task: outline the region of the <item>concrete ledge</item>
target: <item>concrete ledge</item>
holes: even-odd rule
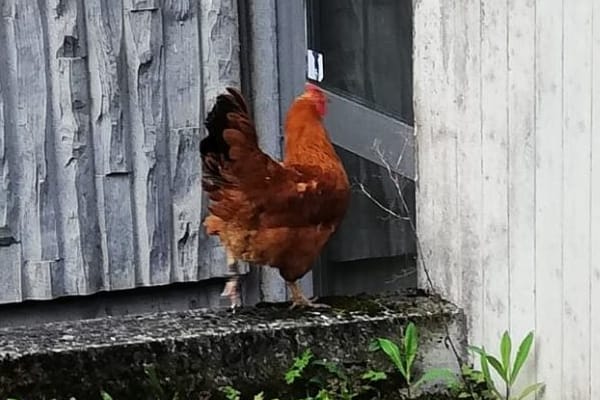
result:
[[[449,322],[451,335],[459,345],[459,349],[464,355],[465,321],[462,312],[453,305],[427,297],[419,293],[378,297],[331,298],[322,300],[335,308],[324,311],[288,311],[284,304],[264,304],[257,307],[244,309],[233,315],[228,312],[193,311],[44,324],[33,327],[19,327],[0,330],[0,398],[35,399],[67,398],[98,399],[100,390],[104,389],[116,399],[149,399],[148,382],[143,371],[145,364],[153,364],[161,377],[168,379],[170,385],[179,387],[181,398],[198,398],[201,393],[209,394],[220,386],[229,384],[241,389],[251,390],[278,385],[291,360],[306,348],[310,348],[316,356],[351,364],[364,364],[368,356],[368,344],[373,338],[381,336],[396,338],[409,319],[419,327],[421,352],[417,365],[456,368],[456,362],[444,344],[445,330],[443,322]]]

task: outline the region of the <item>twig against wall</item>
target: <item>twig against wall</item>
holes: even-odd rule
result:
[[[400,210],[394,210],[392,206],[388,206],[384,204],[372,195],[362,183],[356,183],[363,194],[378,207],[392,217],[403,220],[407,220],[414,237],[417,248],[419,262],[426,278],[427,283],[429,287],[429,293],[437,297],[441,298],[440,294],[435,288],[425,259],[423,256],[423,250],[416,227],[414,220],[410,216],[410,209],[403,193],[403,187],[402,178],[395,172],[391,164],[386,158],[377,141],[373,143],[373,150],[379,159],[387,172],[387,178],[390,179],[394,186],[400,203]],[[449,325],[445,322],[444,324],[445,336],[444,340],[446,345],[452,352],[458,364],[460,370],[464,362],[458,351],[449,331]],[[396,164],[399,164],[407,148],[405,143]],[[439,309],[442,310],[441,304]]]

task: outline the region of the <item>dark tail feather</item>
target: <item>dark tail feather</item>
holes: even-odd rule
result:
[[[237,90],[233,88],[227,88],[227,93],[218,96],[214,105],[206,117],[205,124],[208,134],[200,143],[200,151],[202,160],[203,172],[203,184],[205,190],[226,184],[227,183],[220,173],[220,169],[224,161],[230,161],[229,154],[229,146],[224,139],[223,134],[226,129],[232,125],[228,117],[231,114],[237,114],[249,118],[248,106],[241,93]]]
[[[212,153],[222,154],[228,156],[229,147],[223,138],[223,132],[228,126],[228,114],[232,113],[241,114],[248,118],[249,114],[247,105],[241,93],[235,89],[231,88],[226,88],[228,94],[222,94],[217,97],[216,102],[208,114],[205,121],[205,126],[208,131],[209,135],[200,142],[200,151],[203,156]]]

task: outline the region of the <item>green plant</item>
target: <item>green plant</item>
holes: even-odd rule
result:
[[[387,375],[385,372],[379,371],[369,370],[361,376],[361,378],[370,382],[376,382],[381,381],[387,379]]]
[[[416,381],[414,381],[413,366],[418,350],[418,335],[417,328],[411,321],[407,326],[400,344],[399,345],[388,339],[384,338],[378,338],[372,343],[370,347],[372,351],[382,350],[385,353],[405,380],[407,385],[408,396],[412,398],[412,392],[416,390],[418,387],[427,382],[438,381],[446,381],[449,385],[457,381],[456,376],[450,369],[431,369],[427,371]]]
[[[461,369],[461,380],[454,383],[449,386],[449,391],[453,398],[468,400],[498,400],[494,393],[489,390],[487,383],[483,374],[481,371],[475,370],[471,367],[467,365],[463,365]]]
[[[310,363],[314,356],[313,355],[310,349],[306,349],[299,357],[295,357],[292,366],[286,372],[284,377],[285,381],[288,385],[294,383],[297,379],[301,377],[303,372],[307,367]]]
[[[494,394],[495,398],[506,400],[521,400],[536,393],[543,387],[543,383],[536,383],[528,386],[517,395],[513,395],[513,387],[525,362],[526,362],[534,340],[533,332],[529,332],[521,342],[517,351],[514,361],[511,364],[512,352],[512,340],[506,330],[501,339],[500,346],[500,359],[486,352],[485,347],[476,347],[472,346],[468,348],[479,356],[482,373],[489,390]],[[504,383],[505,387],[504,395],[497,389],[491,374],[490,365]]]
[[[301,378],[304,383],[306,394],[303,400],[352,400],[357,394],[350,387],[349,381],[348,377],[339,364],[326,360],[315,360],[313,354],[310,349],[306,349],[300,356],[295,358],[293,363],[289,370],[285,372],[285,380],[288,385],[296,384]],[[315,393],[313,396],[309,393]]]
[[[111,396],[106,392],[102,390],[100,394],[101,394],[101,399],[104,400],[113,400]]]
[[[239,400],[240,398],[241,392],[230,386],[224,386],[218,389],[220,390],[218,391],[222,392],[227,400]]]
[[[308,348],[300,356],[295,358],[291,367],[285,372],[284,377],[292,392],[299,394],[303,393],[302,397],[293,397],[299,400],[352,400],[358,397],[371,399],[380,397],[379,383],[387,379],[387,375],[383,372],[371,370],[356,375],[356,369],[350,374],[344,366],[331,360],[317,359]]]
[[[255,395],[254,394],[253,400],[264,400],[264,392],[261,392],[259,393]]]

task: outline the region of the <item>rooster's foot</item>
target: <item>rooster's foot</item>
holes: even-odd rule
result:
[[[230,309],[234,312],[241,307],[241,298],[239,288],[239,276],[234,276],[229,279],[225,285],[223,292],[222,291],[221,296],[229,298],[230,302]]]
[[[331,308],[331,306],[324,304],[313,302],[318,298],[309,299],[305,297],[300,288],[296,282],[287,282],[288,286],[290,290],[292,304],[289,309],[301,308],[305,308],[324,309]]]
[[[229,251],[227,251],[227,262],[228,272],[230,276],[228,280],[225,285],[224,289],[221,296],[229,298],[230,302],[230,309],[235,313],[236,309],[241,307],[241,299],[239,286],[240,274],[238,263],[236,259],[233,254]]]
[[[292,301],[292,305],[288,309],[292,310],[296,308],[306,308],[323,309],[327,309],[331,308],[331,306],[326,304],[313,302],[307,299],[303,300],[297,301]]]

